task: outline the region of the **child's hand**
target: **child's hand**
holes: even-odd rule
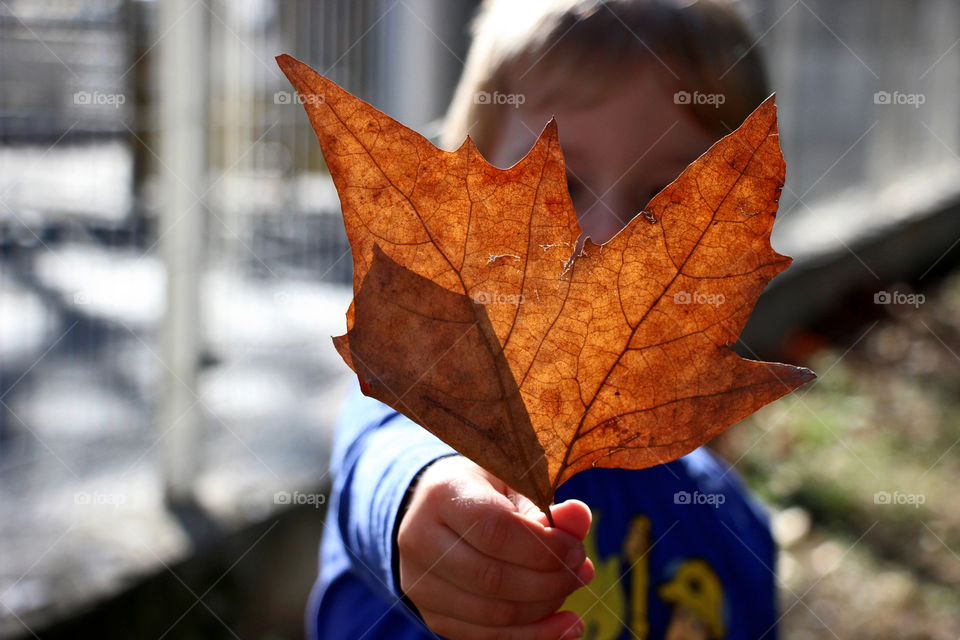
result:
[[[569,593],[593,579],[593,563],[586,557],[582,543],[591,525],[590,509],[580,501],[567,501],[550,509],[557,528],[549,528],[540,509],[473,462],[459,455],[437,460],[424,471],[417,482],[398,531],[400,587],[418,609],[427,625],[436,633],[454,640],[553,640],[580,637],[583,625],[574,612],[555,613]]]

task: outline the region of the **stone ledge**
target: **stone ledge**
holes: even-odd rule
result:
[[[877,189],[863,189],[842,194],[803,213],[777,220],[771,242],[776,250],[794,258],[792,266],[774,279],[760,298],[742,335],[739,350],[746,356],[774,357],[782,353],[784,336],[791,330],[813,322],[844,301],[850,293],[879,292],[897,282],[922,282],[956,261],[952,251],[960,238],[960,168],[945,166],[915,173]]]

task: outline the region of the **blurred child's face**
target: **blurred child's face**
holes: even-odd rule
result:
[[[673,93],[657,76],[662,72],[647,65],[639,65],[622,88],[612,88],[603,99],[582,105],[573,100],[548,103],[532,81],[523,90],[525,104],[509,111],[489,159],[492,164],[503,167],[512,165],[527,153],[551,116],[556,116],[567,169],[568,188],[582,229],[596,243],[606,242],[624,227],[660,190],[668,185],[692,162],[710,147],[717,137],[705,129],[684,106],[675,104]]]

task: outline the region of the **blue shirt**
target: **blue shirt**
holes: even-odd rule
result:
[[[563,607],[580,613],[586,624],[586,639],[611,640],[625,638],[663,639],[672,626],[698,624],[705,638],[740,640],[776,637],[774,570],[775,548],[764,511],[750,496],[735,473],[703,447],[671,463],[643,470],[591,469],[572,477],[556,492],[556,502],[576,497],[590,506],[595,520],[584,545],[596,569],[594,581],[573,593]],[[321,548],[319,577],[311,594],[306,618],[309,639],[419,640],[436,637],[402,601],[394,564],[397,517],[408,486],[422,468],[438,458],[456,453],[435,436],[379,401],[363,396],[356,384],[346,401],[336,429],[331,465],[334,481]]]

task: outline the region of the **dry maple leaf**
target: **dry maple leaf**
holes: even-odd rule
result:
[[[768,242],[786,169],[778,143],[775,102],[771,96],[733,133],[718,142],[653,199],[625,229],[602,246],[583,239],[568,192],[555,120],[550,121],[527,156],[507,170],[488,164],[469,138],[455,152],[446,152],[291,57],[278,56],[279,65],[300,94],[340,196],[354,267],[354,299],[347,313],[348,334],[333,339],[340,354],[358,376],[364,392],[403,413],[525,495],[548,514],[555,490],[572,475],[592,467],[642,468],[671,461],[695,449],[737,421],[814,377],[808,369],[742,359],[732,349],[760,292],[791,260],[774,252]]]

